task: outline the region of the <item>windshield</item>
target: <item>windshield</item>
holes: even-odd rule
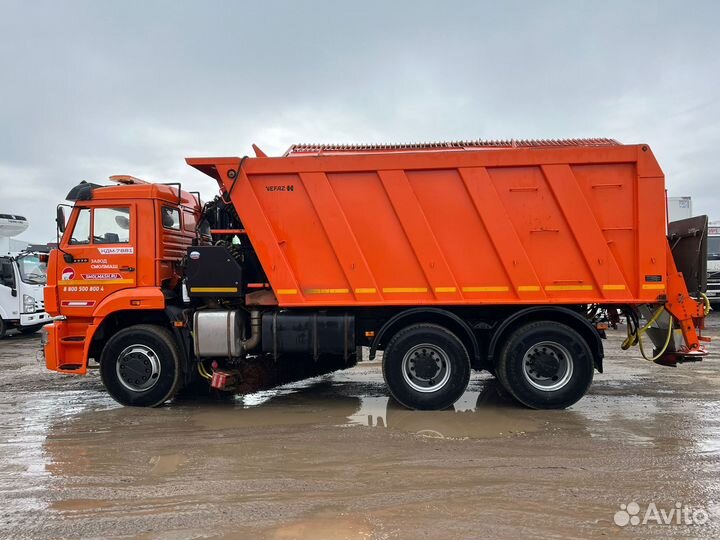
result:
[[[708,236],[707,243],[708,260],[720,260],[720,236]]]
[[[47,263],[41,261],[38,255],[32,254],[19,256],[17,260],[21,281],[30,284],[46,284],[46,279]]]

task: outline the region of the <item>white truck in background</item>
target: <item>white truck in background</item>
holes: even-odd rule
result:
[[[692,198],[688,196],[682,196],[678,197],[667,197],[668,222],[672,222],[693,217],[692,204]]]
[[[11,238],[27,229],[29,224],[25,217],[9,214],[0,214],[0,338],[4,337],[9,329],[16,329],[22,333],[32,333],[38,331],[43,325],[53,320],[44,310],[43,289],[46,282],[46,271],[47,255],[35,252],[19,252],[13,250]]]
[[[708,254],[707,267],[707,289],[706,293],[708,297],[713,304],[720,303],[720,221],[710,221],[708,228],[708,233],[707,250]]]

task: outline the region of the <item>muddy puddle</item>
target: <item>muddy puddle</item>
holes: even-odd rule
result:
[[[134,538],[161,540],[254,538],[265,539],[544,538],[720,538],[720,357],[674,369],[660,368],[617,350],[620,338],[607,344],[606,373],[598,374],[589,395],[565,411],[531,411],[514,405],[491,376],[475,375],[467,392],[450,410],[429,412],[409,411],[396,404],[385,391],[379,364],[363,363],[347,371],[223,401],[180,400],[165,407],[150,410],[119,407],[103,391],[95,373],[83,379],[46,373],[34,360],[36,341],[24,338],[3,340],[0,345],[0,466],[0,499],[3,504],[0,538]],[[633,501],[646,508],[651,502],[668,509],[679,503],[706,509],[710,518],[702,527],[694,525],[620,527],[614,523],[615,513]]]
[[[323,378],[288,385],[280,389],[266,391],[235,398],[231,403],[205,403],[202,407],[179,403],[175,407],[189,407],[189,418],[201,429],[246,428],[265,426],[304,426],[321,425],[343,427],[361,426],[380,429],[397,430],[425,437],[444,438],[481,438],[520,435],[538,430],[547,424],[545,420],[528,415],[526,410],[519,408],[504,394],[494,379],[486,378],[473,380],[469,388],[450,410],[438,411],[409,411],[388,396],[378,376],[379,364],[366,364],[353,372],[354,380],[344,380],[343,374],[338,374],[330,380]],[[358,384],[361,373],[365,380]]]

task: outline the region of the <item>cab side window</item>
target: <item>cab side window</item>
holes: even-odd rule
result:
[[[180,219],[180,213],[178,209],[173,207],[163,206],[161,209],[161,215],[163,227],[174,230],[180,230],[181,226]]]
[[[184,230],[188,232],[194,233],[197,226],[197,221],[195,216],[192,212],[186,211],[183,214],[183,218]]]
[[[15,280],[12,262],[10,259],[0,259],[0,284],[11,288],[15,288]]]
[[[90,209],[85,208],[78,211],[78,216],[73,229],[69,244],[72,245],[82,245],[90,243]]]
[[[130,209],[127,207],[115,207],[111,208],[95,208],[93,214],[93,243],[98,244],[125,244],[129,243],[130,235]]]

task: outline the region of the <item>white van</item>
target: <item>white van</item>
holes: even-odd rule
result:
[[[47,255],[33,252],[24,253],[11,253],[0,256],[0,338],[4,337],[9,329],[15,329],[27,334],[39,331],[44,324],[51,322],[52,318],[44,310],[43,289],[46,282],[46,271]]]

